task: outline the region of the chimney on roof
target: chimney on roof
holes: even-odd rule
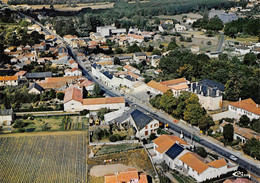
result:
[[[241,101],[241,97],[240,96],[239,101]]]
[[[256,104],[256,107],[259,108],[259,104]]]

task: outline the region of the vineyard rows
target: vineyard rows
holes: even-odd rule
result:
[[[24,182],[28,183],[33,182],[72,182],[86,182],[86,140],[87,136],[84,134],[70,134],[68,135],[59,135],[37,136],[28,136],[16,138],[17,137],[6,137],[0,138],[0,182],[16,182],[14,183]]]

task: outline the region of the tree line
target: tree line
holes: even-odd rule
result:
[[[225,85],[225,90],[224,99],[236,101],[240,98],[244,99],[248,98],[252,98],[256,103],[260,103],[260,93],[255,91],[260,91],[260,83],[258,82],[260,79],[260,70],[256,63],[256,65],[252,65],[242,62],[236,57],[229,59],[227,55],[225,54],[220,55],[218,59],[210,59],[207,55],[203,54],[192,54],[190,51],[186,50],[175,49],[175,50],[169,53],[168,56],[162,58],[159,64],[159,68],[164,72],[157,79],[157,81],[163,80],[167,80],[184,77],[192,82],[199,81],[206,78],[212,80],[216,81]]]
[[[178,98],[174,97],[172,92],[173,91],[169,90],[162,95],[158,95],[151,99],[150,102],[155,108],[161,109],[173,116],[180,119],[183,119],[189,123],[194,126],[198,126],[204,133],[208,131],[211,126],[214,126],[214,122],[212,118],[208,115],[207,114],[205,109],[200,105],[198,97],[194,94],[189,92],[183,92]]]

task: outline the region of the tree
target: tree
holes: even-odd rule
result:
[[[94,88],[94,92],[95,96],[100,96],[102,91],[99,85],[97,84],[95,84]]]
[[[167,47],[167,51],[176,49],[178,46],[175,41],[171,41],[168,45]]]
[[[211,116],[207,115],[203,115],[205,116],[202,116],[200,120],[198,125],[199,125],[200,130],[201,130],[205,133],[212,125],[213,127],[215,123],[214,122]]]
[[[249,53],[245,54],[244,59],[243,60],[244,64],[249,65],[255,65],[257,60],[257,55],[251,52],[252,53]]]
[[[129,53],[141,52],[141,50],[139,46],[135,43],[131,46],[128,46],[127,51]]]
[[[204,158],[208,157],[207,156],[207,152],[204,147],[199,146],[199,147],[196,148],[196,153],[200,156]]]
[[[154,20],[154,24],[160,24],[160,22],[159,18],[157,18]]]
[[[123,49],[122,49],[118,47],[115,49],[116,54],[120,54],[124,53]]]
[[[184,112],[184,120],[185,120],[191,124],[192,125],[197,126],[199,123],[199,121],[203,115],[204,112],[202,107],[198,104],[188,104],[186,107],[185,111]]]
[[[64,99],[64,95],[66,95],[62,92],[57,92],[56,94],[56,98],[60,100],[63,100]]]
[[[155,139],[156,139],[156,134],[155,133],[151,133],[149,137],[150,142],[151,141]]]
[[[115,57],[114,60],[114,65],[121,65],[121,62],[119,58],[117,57]]]
[[[239,125],[241,125],[243,127],[248,127],[250,123],[250,120],[247,115],[242,115],[239,120]]]
[[[251,126],[252,130],[256,131],[256,132],[260,133],[260,118],[258,119],[253,119],[251,122]]]
[[[260,146],[260,141],[255,138],[254,138],[247,140],[243,147],[242,148],[245,154],[246,154],[257,159],[258,160],[260,160],[260,150],[259,152]]]
[[[20,26],[22,27],[26,27],[30,24],[25,20],[24,19],[20,22]]]
[[[160,50],[155,48],[152,53],[152,55],[161,55],[161,51]]]
[[[223,134],[224,140],[228,142],[232,142],[233,140],[234,133],[234,129],[233,125],[229,123],[230,124],[226,124],[223,128]]]

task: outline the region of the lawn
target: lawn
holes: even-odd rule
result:
[[[230,37],[226,36],[226,40],[232,41],[236,42],[234,41],[241,42],[256,42],[254,43],[258,42],[258,37],[252,37],[244,38],[238,37],[234,39]]]
[[[14,182],[16,183],[23,182],[86,182],[86,176],[87,168],[86,164],[87,158],[87,133],[79,131],[77,132],[49,132],[27,133],[0,135],[0,173],[1,171],[0,182]]]
[[[110,145],[102,146],[101,149],[98,150],[96,154],[96,156],[101,155],[113,153],[125,151],[136,149],[140,147],[141,147],[139,143],[134,143],[136,144],[124,144],[114,145]]]
[[[41,117],[35,117],[32,119],[20,119],[25,123],[29,123],[29,124],[26,128],[26,129],[35,128],[35,131],[42,131],[42,126],[44,123],[48,123],[48,125],[50,128],[50,130],[63,130],[65,129],[60,126],[65,116],[43,116]],[[70,116],[69,118],[71,119],[67,126],[66,130],[82,130],[86,129],[87,119],[86,117],[76,116]]]

